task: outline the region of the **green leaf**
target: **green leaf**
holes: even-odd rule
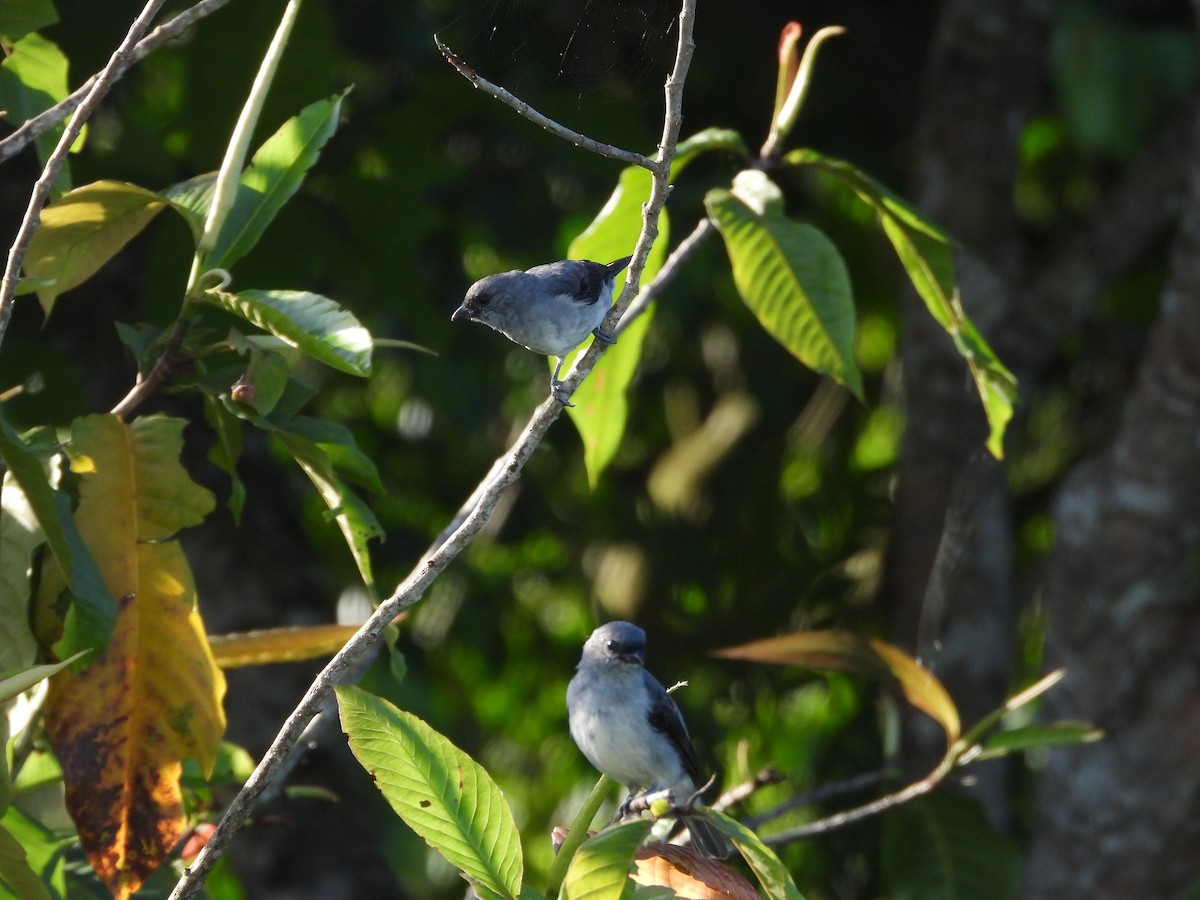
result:
[[[4,48],[5,57],[0,66],[0,109],[4,109],[8,123],[20,124],[37,115],[64,99],[68,93],[68,60],[56,44],[35,33],[29,33]],[[35,138],[34,142],[39,161],[44,165],[56,146],[66,128],[65,120]],[[65,165],[52,186],[56,196],[70,189],[70,171]],[[86,125],[71,149],[76,152],[82,145],[86,132]],[[11,0],[6,0],[0,6],[6,18]],[[10,40],[17,36],[5,33]],[[38,11],[33,9],[34,18],[38,17]],[[57,17],[51,8],[50,15]]]
[[[988,448],[998,458],[1002,458],[1004,432],[1012,416],[1017,394],[1016,380],[995,354],[963,310],[956,282],[951,241],[936,227],[927,221],[915,210],[876,181],[848,163],[824,156],[812,150],[800,149],[784,156],[786,166],[813,166],[843,190],[849,190],[876,212],[883,232],[893,247],[911,282],[932,316],[951,336],[959,353],[966,361],[981,398],[989,425]]]
[[[64,492],[53,489],[48,481],[41,461],[18,436],[0,412],[0,456],[9,468],[9,475],[20,487],[74,598],[71,617],[76,630],[65,646],[65,652],[70,654],[86,647],[103,649],[109,641],[116,615],[116,602],[105,586],[98,568],[84,544],[72,516],[70,500]]]
[[[650,829],[650,820],[636,820],[606,828],[586,840],[577,850],[570,863],[560,896],[564,900],[619,900],[630,892],[629,876],[635,854]]]
[[[215,398],[206,394],[204,398],[205,417],[216,434],[217,440],[208,455],[209,459],[230,477],[231,485],[230,496],[227,504],[235,523],[239,525],[246,498],[246,488],[237,471],[237,462],[241,455],[242,443],[242,430],[241,421],[229,412],[222,403]]]
[[[990,826],[976,802],[942,791],[888,812],[883,821],[882,872],[892,900],[1012,900],[1018,896],[1020,873],[1020,853],[1013,842]]]
[[[241,177],[235,200],[207,262],[207,266],[227,268],[251,250],[282,207],[299,189],[308,170],[315,164],[324,145],[337,129],[345,91],[330,98],[311,104],[286,122],[259,148]]]
[[[804,900],[787,869],[775,853],[763,843],[757,835],[737,821],[722,813],[709,810],[708,815],[712,824],[731,839],[759,881],[770,900]]]
[[[0,892],[11,892],[9,896],[25,900],[49,900],[52,896],[37,874],[30,865],[26,851],[14,835],[4,826],[0,824]]]
[[[331,458],[321,447],[306,438],[286,430],[279,429],[274,432],[314,485],[339,527],[370,595],[375,597],[375,586],[368,544],[371,538],[383,536],[383,531],[375,516],[360,497],[348,488],[335,472]]]
[[[351,431],[341,424],[308,416],[297,416],[288,423],[288,431],[307,439],[326,452],[337,471],[361,486],[377,494],[386,494],[378,470],[373,461],[360,450]]]
[[[167,204],[159,195],[137,186],[115,181],[99,181],[73,190],[43,210],[40,226],[32,238],[24,265],[25,272],[31,277],[48,280],[51,284],[38,290],[37,295],[46,315],[50,314],[58,296],[90,278],[148,224]]]
[[[781,635],[715,651],[714,656],[783,665],[794,665],[817,669],[828,669],[865,675],[900,689],[910,703],[938,722],[946,732],[947,746],[958,739],[961,728],[959,714],[947,691],[933,673],[895,646],[878,639],[867,639],[850,631],[818,630]]]
[[[90,651],[82,650],[68,658],[58,663],[33,666],[19,671],[8,673],[0,673],[0,703],[12,699],[60,671],[64,669]]]
[[[723,238],[733,267],[734,280],[744,301],[767,331],[805,365],[840,382],[861,399],[863,391],[861,376],[854,359],[855,314],[849,276],[838,250],[822,232],[811,225],[793,222],[783,214],[781,193],[761,172],[747,171],[735,177],[734,191],[715,189],[708,192],[704,203]]]
[[[1104,732],[1089,723],[1079,722],[1060,722],[1048,725],[1027,725],[994,733],[987,738],[977,759],[995,758],[1022,751],[1092,742],[1103,739]]]
[[[571,398],[575,406],[566,410],[583,440],[585,465],[590,485],[594,488],[620,446],[628,416],[627,389],[636,371],[645,334],[653,315],[652,306],[625,330],[616,344],[609,348]],[[594,220],[571,244],[568,251],[569,257],[606,263],[631,254],[641,229],[641,207],[650,193],[651,175],[639,167],[628,167],[622,172],[616,189]],[[642,278],[643,285],[655,276],[665,259],[670,231],[665,210],[659,220],[659,236],[649,256]],[[617,277],[613,298],[619,297],[625,282],[625,272]],[[568,356],[565,372],[588,346],[586,341],[583,347]]]
[[[278,290],[272,291],[250,290],[233,293],[212,288],[201,295],[208,302],[240,317],[297,347],[315,359],[337,370],[364,377],[370,373],[372,345],[370,334],[351,313],[332,300],[311,292]]]
[[[375,781],[387,801],[407,824],[461,872],[483,897],[514,897],[520,896],[523,868],[519,837],[511,812],[499,788],[481,766],[422,720],[360,689],[344,686],[337,688],[342,727],[348,736],[351,750]]]
[[[26,496],[14,480],[13,474],[9,471],[5,475],[0,498],[0,671],[22,668],[32,664],[37,655],[37,642],[30,625],[31,569],[34,552],[44,541],[44,536]],[[4,733],[0,723],[0,737]]]
[[[677,145],[675,154],[672,160],[671,171],[672,181],[687,164],[700,155],[707,152],[722,151],[735,153],[743,162],[750,162],[751,156],[740,133],[730,129],[711,127],[699,132],[682,141]]]
[[[194,242],[198,244],[203,232],[205,219],[212,202],[217,176],[216,172],[208,172],[171,185],[161,191],[162,198],[168,202],[172,208],[182,216],[192,233]]]
[[[18,41],[27,34],[59,21],[59,17],[51,0],[6,0],[0,7],[0,33],[10,42]]]

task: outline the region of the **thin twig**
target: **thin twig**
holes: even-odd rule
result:
[[[427,588],[485,525],[503,494],[520,476],[522,470],[564,408],[556,399],[547,398],[535,411],[521,435],[484,480],[486,487],[477,492],[480,499],[453,534],[435,550],[427,554],[326,666],[291,713],[253,773],[231,803],[205,847],[183,875],[170,896],[176,900],[194,896],[237,829],[246,821],[259,797],[275,777],[310,719],[316,714],[353,664],[375,646],[385,626],[396,616],[419,601]],[[682,94],[694,47],[692,36],[696,0],[684,0],[680,16],[679,47],[672,73],[667,80],[663,138],[651,171],[654,177],[650,198],[644,206],[643,229],[635,248],[635,256],[624,292],[610,315],[612,325],[636,295],[638,279],[657,232],[657,220],[668,193],[667,180],[682,118]],[[605,347],[595,341],[569,375],[567,387],[572,390],[592,368]]]
[[[509,106],[519,114],[553,134],[578,146],[604,156],[652,170],[655,164],[654,160],[641,154],[603,143],[566,127],[544,115],[506,89],[494,84],[481,76],[435,35],[435,44],[449,63],[475,87]]]
[[[826,802],[837,797],[878,785],[889,773],[882,771],[865,773],[845,781],[824,785],[789,799],[780,805],[744,820],[743,824],[752,830],[771,820],[778,818],[795,809]]]
[[[724,812],[733,806],[744,801],[765,786],[780,783],[786,779],[773,765],[769,765],[755,774],[752,778],[726,790],[711,805],[712,809]]]
[[[53,128],[80,106],[98,78],[98,74],[92,76],[73,92],[57,104],[26,121],[12,133],[0,141],[0,163],[22,150],[38,137]],[[132,66],[165,43],[177,37],[198,21],[227,4],[232,0],[202,0],[156,28],[139,41],[113,72],[111,81],[116,81]]]
[[[955,768],[955,758],[949,756],[930,774],[898,791],[858,807],[828,816],[820,820],[763,838],[767,846],[782,846],[829,832],[904,804],[931,792],[941,784]]]
[[[148,0],[145,6],[104,68],[95,77],[93,85],[79,106],[45,165],[42,172],[31,193],[27,209],[10,249],[6,266],[0,286],[0,343],[3,338],[10,320],[22,263],[40,219],[40,213],[49,197],[52,186],[85,122],[107,93],[115,79],[118,70],[129,56],[138,40],[148,27],[165,0]]]
[[[710,219],[704,217],[695,228],[676,248],[664,263],[655,277],[629,306],[614,331],[617,336],[624,332],[637,317],[644,313],[649,306],[668,286],[682,266],[702,243],[716,231]]]

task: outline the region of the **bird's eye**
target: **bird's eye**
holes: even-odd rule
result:
[[[486,308],[489,304],[491,299],[491,295],[487,293],[480,293],[475,299],[476,305],[481,308]]]

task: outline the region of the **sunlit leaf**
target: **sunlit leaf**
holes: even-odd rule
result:
[[[37,665],[13,672],[0,673],[0,702],[9,700],[28,690],[35,685],[68,667],[89,651],[83,650],[73,656],[58,663]]]
[[[750,154],[740,133],[732,129],[712,127],[703,130],[679,142],[672,160],[671,174],[672,178],[678,175],[686,165],[703,153],[721,151],[734,154],[744,161],[749,161]]]
[[[116,614],[116,603],[81,536],[71,512],[70,501],[66,494],[51,487],[41,461],[12,429],[0,410],[0,455],[9,469],[5,477],[5,495],[9,494],[12,481],[18,486],[73,597],[68,619],[68,630],[61,650],[64,656],[73,654],[84,648],[103,648],[109,640]],[[16,492],[2,500],[6,508],[11,500],[15,512],[22,504]],[[11,598],[6,604],[19,602]]]
[[[630,876],[634,854],[649,830],[650,820],[635,820],[607,828],[588,838],[575,852],[564,880],[560,897],[564,900],[620,900],[630,892]]]
[[[58,296],[90,278],[148,224],[167,204],[159,195],[138,186],[115,181],[99,181],[73,190],[45,208],[41,214],[41,224],[31,240],[23,268],[30,277],[48,280],[49,285],[38,290],[37,295],[46,315],[50,314]]]
[[[957,286],[953,260],[953,246],[945,234],[885,187],[847,162],[827,157],[808,148],[787,153],[783,161],[788,165],[814,167],[843,189],[851,192],[876,212],[883,232],[893,247],[911,282],[932,316],[950,335],[972,374],[989,423],[988,447],[997,458],[1002,457],[1004,431],[1012,416],[1017,390],[1015,378],[1001,362],[963,310]]]
[[[216,663],[223,669],[298,661],[331,655],[339,650],[358,630],[358,625],[326,625],[285,627],[259,630],[221,635],[210,635],[208,639]]]
[[[1104,732],[1089,723],[1077,722],[1060,722],[1046,725],[1030,725],[997,732],[988,737],[983,745],[983,751],[978,758],[983,759],[993,758],[1027,750],[1072,745],[1097,741],[1104,737]]]
[[[203,233],[205,219],[211,205],[217,176],[216,172],[208,172],[171,185],[161,191],[161,195],[184,219],[192,233],[194,242],[198,243]]]
[[[51,894],[31,866],[25,849],[17,838],[0,823],[0,896],[10,891],[9,896],[23,900],[50,900]]]
[[[883,821],[882,874],[888,887],[887,896],[896,900],[1012,900],[1019,895],[1020,853],[1012,840],[995,830],[987,821],[977,803],[948,792],[940,792],[887,812]]]
[[[339,423],[307,416],[296,416],[289,421],[287,430],[312,442],[327,453],[336,471],[363,487],[377,494],[384,494],[385,490],[377,468],[372,460],[360,450],[352,432]]]
[[[372,344],[370,334],[351,313],[330,299],[310,292],[277,290],[273,291],[247,290],[234,293],[214,289],[205,292],[203,296],[210,303],[236,315],[299,348],[315,359],[338,370],[360,377],[370,373]]]
[[[175,535],[182,529],[198,523],[214,506],[211,494],[191,481],[179,461],[184,420],[146,415],[128,423],[113,415],[95,415],[74,421],[66,449],[81,486],[76,522],[111,592],[121,598],[112,637],[106,649],[82,672],[63,671],[52,677],[45,726],[65,777],[67,806],[93,868],[115,897],[128,897],[164,859],[188,827],[179,781],[184,758],[195,759],[205,771],[211,767],[224,727],[224,679],[212,658],[198,611],[192,575]]]
[[[633,880],[641,886],[654,886],[660,889],[669,889],[680,897],[702,900],[760,900],[760,895],[754,887],[721,860],[705,858],[690,847],[658,842],[643,844],[636,854]],[[635,892],[634,897],[642,896]]]
[[[286,122],[259,148],[241,177],[235,201],[222,226],[220,235],[207,260],[208,266],[227,268],[251,250],[281,208],[299,189],[308,170],[315,164],[324,145],[337,129],[344,92],[311,104]]]
[[[454,865],[483,897],[517,897],[521,891],[523,865],[518,834],[512,814],[500,790],[481,766],[420,719],[358,688],[342,686],[337,689],[342,727],[348,736],[351,750],[373,778],[389,804],[416,833]]]
[[[27,498],[10,471],[5,473],[3,487],[0,491],[0,616],[0,671],[18,669],[32,664],[36,656],[37,644],[30,624],[31,568],[34,551],[45,540],[35,514]],[[0,737],[5,733],[0,725]]]
[[[960,721],[957,709],[944,687],[932,673],[898,648],[881,640],[864,638],[851,632],[835,631],[807,631],[774,637],[716,651],[715,656],[784,665],[794,665],[817,669],[827,669],[860,674],[899,688],[910,703],[937,721],[946,732],[948,745],[960,735]]]
[[[567,410],[583,441],[585,466],[590,485],[594,488],[618,449],[623,436],[628,414],[627,389],[636,371],[645,334],[654,313],[651,307],[624,331],[615,345],[609,348],[571,398],[575,406]],[[639,167],[629,167],[622,171],[617,188],[589,226],[570,244],[568,257],[607,263],[632,253],[642,224],[641,206],[650,194],[651,174]],[[659,236],[649,256],[642,278],[643,286],[656,274],[665,258],[669,235],[668,220],[664,210],[659,220]],[[563,371],[568,370],[578,355],[588,348],[590,342],[585,342],[582,348],[569,356]],[[618,297],[625,284],[625,272],[616,279],[614,298]]]
[[[862,380],[854,358],[855,314],[848,271],[834,244],[819,230],[810,225],[793,221],[784,215],[781,192],[760,172],[742,172],[735,180],[734,190],[712,189],[704,198],[708,212],[723,237],[732,264],[734,280],[743,299],[766,330],[804,365],[841,383],[862,398]]]
[[[0,30],[6,38],[0,70],[0,108],[5,114],[6,122],[13,125],[22,124],[63,100],[69,92],[69,63],[64,53],[55,43],[36,33],[19,34]],[[47,17],[46,4],[33,0],[5,0],[0,6],[0,16],[13,19],[17,31],[34,32],[33,22]],[[44,165],[52,153],[66,128],[65,119],[36,137],[34,143],[39,162]],[[69,166],[64,165],[53,183],[53,194],[57,196],[69,191],[71,184]],[[87,130],[85,125],[72,147],[73,153],[83,146]],[[57,16],[51,7],[47,13],[56,21]]]
[[[730,838],[758,879],[769,900],[803,900],[803,896],[799,891],[786,867],[774,852],[753,832],[735,820],[720,812],[710,811],[711,823]]]

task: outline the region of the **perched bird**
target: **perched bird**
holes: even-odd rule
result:
[[[618,621],[596,628],[584,645],[581,661],[566,693],[570,732],[576,744],[595,768],[627,787],[629,794],[621,810],[638,794],[669,790],[675,803],[685,803],[704,782],[697,757],[679,709],[663,687],[644,667],[645,631],[631,623]],[[727,839],[709,822],[700,816],[684,817],[694,848],[707,857],[724,858],[733,849]]]
[[[559,374],[566,355],[582,343],[590,333],[606,343],[613,343],[612,337],[600,331],[599,327],[612,304],[615,278],[627,265],[632,257],[625,257],[606,265],[586,260],[565,260],[534,267],[524,272],[516,270],[487,276],[474,283],[468,290],[464,300],[451,316],[452,321],[466,319],[484,324],[500,332],[513,341],[534,352],[556,357],[557,363],[551,379],[551,390],[554,397],[566,406],[573,405],[560,392]]]

